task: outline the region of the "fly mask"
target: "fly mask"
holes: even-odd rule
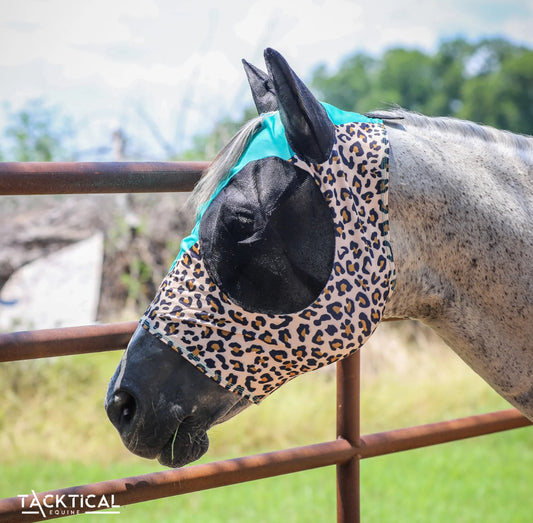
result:
[[[183,240],[181,251],[140,322],[145,328],[222,386],[257,403],[293,377],[332,363],[353,353],[366,341],[381,320],[385,305],[394,285],[394,268],[388,228],[388,186],[389,146],[383,122],[317,102],[280,55],[269,49],[268,64],[277,110],[264,115],[259,128],[253,133],[236,164],[225,174],[209,199],[200,207],[192,234]]]

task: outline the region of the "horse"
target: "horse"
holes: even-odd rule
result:
[[[128,450],[142,457],[157,458],[162,465],[178,467],[200,458],[209,448],[208,430],[261,400],[295,376],[334,362],[360,348],[380,322],[391,317],[417,319],[432,328],[471,368],[528,418],[533,420],[533,231],[533,138],[450,118],[422,116],[399,108],[357,115],[320,103],[277,51],[265,50],[267,73],[243,60],[259,117],[246,124],[220,153],[194,190],[198,220],[191,236],[183,240],[180,254],[139,324],[109,384],[105,408]]]

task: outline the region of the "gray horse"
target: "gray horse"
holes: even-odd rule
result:
[[[208,324],[200,303],[196,316],[204,322],[197,333],[183,316],[195,301],[172,288],[172,284],[200,288],[201,271],[195,269],[192,280],[181,272],[171,281],[167,279],[134,335],[110,383],[106,401],[107,414],[130,451],[169,466],[181,466],[200,457],[208,448],[207,430],[238,413],[262,396],[253,396],[260,384],[266,394],[297,374],[332,362],[358,349],[381,319],[396,317],[418,319],[436,331],[464,361],[506,399],[533,421],[533,179],[533,139],[449,118],[430,118],[401,110],[373,113],[357,121],[356,132],[344,113],[333,126],[333,110],[319,103],[278,53],[270,49],[265,52],[268,74],[245,63],[256,107],[264,115],[243,128],[218,157],[195,191],[201,219],[197,233],[209,276],[204,286],[223,289],[221,301],[206,296],[210,311],[232,305],[233,325],[219,319]],[[325,166],[341,162],[336,177],[350,178],[350,170],[358,173],[351,185],[364,185],[373,160],[378,179],[373,192],[380,193],[378,221],[382,233],[361,240],[372,268],[358,261],[359,248],[352,248],[353,261],[340,267],[336,261],[346,253],[337,246],[348,229],[368,230],[359,221],[344,220],[344,228],[330,224],[336,192],[307,183],[309,172],[327,179]],[[254,146],[269,117],[281,129],[289,148],[269,144],[264,157],[254,158],[231,180],[228,174]],[[270,332],[260,321],[278,319],[278,325],[288,325],[301,310],[310,311],[307,316],[299,315],[296,330],[283,329],[285,339],[302,338],[307,326],[320,330],[303,345],[291,345],[290,351],[267,350],[272,342]],[[322,299],[330,281],[345,298],[337,312],[314,317],[311,307]],[[235,343],[235,325],[241,325],[246,314],[252,312],[258,335],[249,345]],[[369,152],[362,162],[354,133],[365,142],[367,129],[383,129],[386,134],[366,145],[383,156]],[[270,389],[257,379],[258,363],[272,358],[262,380],[277,375],[274,359],[281,360],[284,373]],[[358,186],[356,214],[365,215],[364,205],[376,195]],[[351,324],[345,320],[355,302],[364,309]],[[359,272],[350,280],[338,280],[340,273],[356,265]],[[193,271],[194,254],[194,248],[179,257]],[[321,342],[331,330],[330,352],[321,349]],[[207,337],[217,328],[220,332],[215,343]],[[271,185],[277,179],[285,180],[282,190]],[[212,350],[202,357],[203,344]],[[241,330],[247,344],[249,331]],[[258,214],[263,225],[258,233]],[[360,283],[363,275],[371,284]],[[254,360],[245,360],[255,350]]]

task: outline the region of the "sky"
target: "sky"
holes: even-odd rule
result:
[[[113,131],[119,128],[129,135],[143,159],[165,159],[165,147],[178,152],[189,146],[193,136],[206,132],[223,116],[238,117],[251,101],[241,63],[243,57],[264,69],[262,54],[264,47],[273,47],[282,53],[301,78],[309,79],[314,68],[323,62],[333,71],[346,56],[358,51],[378,55],[390,47],[401,46],[433,52],[443,39],[459,36],[474,40],[484,37],[504,36],[515,43],[533,47],[533,2],[529,0],[351,0],[225,0],[93,0],[86,2],[67,0],[0,0],[0,129],[5,126],[6,111],[20,109],[31,99],[40,99],[71,119],[81,149],[109,145]]]

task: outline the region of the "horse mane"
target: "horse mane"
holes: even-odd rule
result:
[[[411,126],[425,130],[454,133],[467,138],[476,138],[489,143],[500,144],[512,148],[528,156],[533,156],[533,137],[516,134],[452,117],[430,117],[400,108],[388,110],[373,111],[364,115],[368,117],[382,119],[385,123],[395,127],[402,126]],[[219,186],[226,178],[245,150],[251,139],[260,128],[265,117],[271,113],[265,113],[247,122],[224,147],[203,174],[190,196],[190,203],[198,210],[209,201]]]
[[[211,164],[204,172],[200,180],[195,187],[189,199],[191,204],[196,208],[197,212],[203,205],[209,201],[219,186],[228,176],[231,170],[236,164],[244,152],[251,139],[260,128],[264,119],[270,113],[266,113],[254,118],[245,124],[222,149]]]
[[[389,120],[391,125],[400,126],[398,125],[411,126],[426,130],[434,130],[457,134],[466,138],[476,138],[489,143],[498,144],[513,148],[520,152],[528,152],[533,155],[533,137],[525,135],[516,134],[509,131],[500,130],[489,126],[482,125],[469,121],[451,117],[431,117],[423,115],[419,113],[409,111],[402,108],[395,108],[395,109],[380,111],[375,111],[366,114],[366,116],[383,119],[386,124]]]

